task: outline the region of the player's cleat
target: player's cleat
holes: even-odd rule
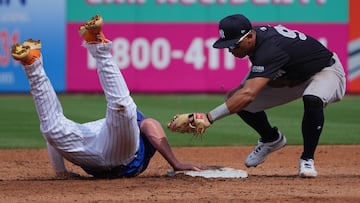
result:
[[[21,44],[17,43],[11,46],[11,54],[14,59],[21,62],[22,64],[27,65],[31,65],[36,59],[40,58],[41,52],[40,54],[41,44],[40,40],[27,39],[23,44]]]
[[[299,164],[299,176],[305,178],[312,178],[316,177],[318,173],[317,172],[314,165],[314,161],[313,159],[303,160],[305,159],[300,159]]]
[[[39,50],[40,52],[41,46],[41,41],[39,40],[34,40],[30,38],[31,39],[26,40],[23,42],[23,46],[28,46],[33,50]]]
[[[103,21],[102,17],[98,14],[94,16],[89,20],[87,22],[86,20],[85,24],[80,27],[78,31],[81,37],[88,43],[107,43],[107,40],[102,31]]]
[[[261,139],[262,138],[259,138],[257,147],[249,154],[245,161],[245,165],[248,167],[255,167],[260,164],[264,162],[269,154],[285,146],[286,144],[286,139],[284,135],[282,135],[280,131],[278,131],[279,137],[278,139],[272,142],[266,143],[262,142]]]

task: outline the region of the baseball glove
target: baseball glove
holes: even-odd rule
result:
[[[176,114],[173,118],[168,124],[167,126],[170,130],[174,132],[185,133],[193,133],[196,138],[199,137],[201,138],[206,129],[211,126],[211,124],[208,119],[205,113],[188,113],[186,114]]]

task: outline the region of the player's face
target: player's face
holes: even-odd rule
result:
[[[236,44],[230,47],[229,48],[229,52],[233,54],[234,56],[239,58],[243,58],[251,53],[253,49],[253,44],[252,42],[253,38],[253,34],[248,34],[243,40]]]
[[[234,47],[229,48],[229,52],[233,54],[236,57],[241,58],[245,58],[243,57],[247,56],[249,48],[248,50],[248,47],[246,45],[248,44],[244,42],[247,40],[244,40],[242,41],[234,46]]]

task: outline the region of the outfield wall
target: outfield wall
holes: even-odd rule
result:
[[[59,92],[65,92],[65,53],[66,41],[65,30],[66,20],[65,15],[66,5],[66,1],[50,0],[0,0],[0,92],[12,93],[13,92],[28,92],[29,85],[19,63],[13,60],[10,54],[10,47],[15,42],[21,42],[27,38],[40,39],[43,43],[42,51],[44,54],[44,62],[47,73],[55,89]]]
[[[64,1],[14,0],[9,3],[0,2],[0,37],[2,45],[0,55],[0,92],[28,92],[28,85],[19,64],[10,59],[8,48],[12,41],[22,41],[30,37],[43,40],[44,63],[48,74],[57,92],[97,92],[101,90],[96,73],[96,65],[93,59],[81,45],[82,41],[77,32],[78,27],[87,19],[97,13],[101,14],[106,22],[104,28],[107,37],[112,40],[114,44],[112,52],[115,60],[121,69],[131,91],[136,92],[159,92],[163,93],[190,92],[222,92],[238,85],[244,77],[249,67],[249,61],[236,59],[226,50],[219,50],[212,48],[212,44],[218,37],[218,21],[229,14],[242,13],[250,19],[254,25],[271,24],[283,24],[292,29],[298,29],[317,38],[330,49],[337,52],[347,72],[349,32],[348,1],[323,0],[165,0],[70,0]]]
[[[350,35],[348,45],[349,50],[348,51],[348,82],[349,80],[348,88],[348,92],[353,93],[360,93],[360,29],[359,25],[360,13],[359,14],[358,9],[360,6],[360,1],[356,0],[351,0],[350,3],[349,10],[350,14],[349,23],[349,31]]]
[[[143,0],[125,1],[90,0],[86,1],[68,1],[67,8],[67,34],[68,38],[67,57],[67,91],[83,91],[102,90],[97,80],[94,62],[82,47],[78,46],[81,42],[76,31],[83,21],[95,13],[100,13],[107,23],[104,29],[108,38],[114,41],[113,54],[127,81],[130,89],[134,92],[220,92],[236,86],[244,79],[249,66],[249,61],[236,59],[226,50],[217,50],[211,47],[213,43],[218,37],[218,21],[227,15],[235,13],[243,13],[255,24],[283,24],[293,29],[299,29],[319,39],[332,50],[336,51],[345,67],[347,67],[348,15],[348,6],[347,1],[282,1],[198,0],[181,0],[177,1],[167,0],[157,0],[147,1]],[[87,12],[77,12],[80,8]]]

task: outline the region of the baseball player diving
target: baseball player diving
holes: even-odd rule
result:
[[[300,157],[298,175],[302,177],[316,177],[318,173],[314,165],[314,155],[324,124],[324,108],[329,104],[341,100],[345,94],[346,80],[343,67],[337,55],[326,48],[316,39],[297,30],[292,30],[280,25],[274,26],[253,26],[247,18],[239,13],[223,18],[219,23],[219,30],[220,38],[213,44],[214,48],[220,49],[227,48],[230,53],[239,58],[249,57],[252,65],[245,80],[237,87],[228,92],[224,103],[206,113],[195,113],[175,115],[168,125],[169,129],[183,133],[193,133],[200,135],[217,120],[235,113],[240,117],[260,135],[258,144],[245,160],[245,166],[254,167],[264,162],[269,154],[285,146],[286,138],[278,129],[269,123],[265,110],[284,104],[302,97],[304,111],[301,128],[303,139],[303,151]]]
[[[84,40],[84,45],[97,62],[99,79],[107,101],[106,118],[82,124],[77,123],[65,117],[61,105],[53,88],[44,70],[43,66],[40,41],[29,39],[22,44],[16,43],[11,48],[12,57],[21,63],[30,85],[30,91],[33,97],[40,122],[40,129],[46,141],[51,163],[57,176],[65,178],[77,177],[77,174],[67,170],[64,163],[64,158],[69,161],[79,166],[87,173],[97,178],[110,178],[133,177],[138,175],[146,169],[155,152],[159,152],[175,170],[202,170],[202,166],[178,161],[171,149],[161,124],[152,118],[147,118],[139,111],[130,94],[124,79],[119,69],[113,60],[110,51],[113,43],[104,36],[102,30],[103,20],[100,15],[96,15],[79,28],[80,35]]]

